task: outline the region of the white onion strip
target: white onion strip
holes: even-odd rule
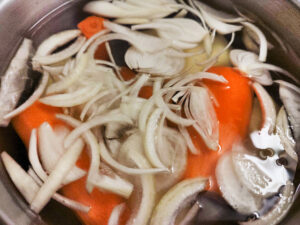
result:
[[[122,114],[118,113],[106,113],[108,114],[104,115],[97,116],[84,123],[77,127],[65,138],[64,145],[66,148],[70,147],[72,143],[86,131],[89,130],[94,127],[104,125],[107,123],[114,122],[130,124],[132,124],[132,122],[130,118]]]
[[[143,174],[151,174],[156,173],[165,172],[168,170],[160,168],[155,168],[143,169],[133,168],[127,167],[119,163],[110,156],[108,151],[103,143],[101,141],[100,145],[101,149],[101,155],[104,161],[111,166],[116,169],[127,174],[136,174],[134,175]]]
[[[1,155],[2,160],[6,170],[8,173],[11,179],[17,188],[29,204],[31,202],[37,192],[38,192],[39,188],[38,186],[34,181],[23,169],[12,157],[5,152],[2,152]]]
[[[128,174],[139,174],[156,173],[163,172],[163,170],[158,168],[150,169],[144,169],[130,168],[123,165],[119,163],[111,157],[108,151],[105,146],[101,141],[100,144],[100,150],[101,148],[100,154],[104,161],[112,167],[116,169]],[[78,127],[81,123],[75,119],[69,116],[61,114],[57,114],[56,117],[61,120],[64,121],[70,125],[74,127]],[[94,136],[91,131],[86,131],[83,135],[86,141],[86,139],[89,134],[89,136],[93,135]],[[98,159],[100,158],[99,156]]]
[[[81,33],[81,31],[77,29],[72,29],[74,30],[68,30],[57,33],[49,37],[40,44],[37,50],[35,55],[38,56],[44,56],[48,55],[54,51],[56,49],[66,44],[72,40],[78,37]]]
[[[57,193],[54,193],[52,197],[55,200],[65,206],[73,210],[78,210],[85,213],[88,213],[90,209],[90,207],[82,204],[78,202],[65,197]],[[38,176],[30,167],[27,173],[27,174],[31,176],[36,183],[40,186],[42,186],[43,183],[39,178]]]
[[[101,84],[92,84],[89,86],[87,86],[71,93],[60,94],[49,96],[44,97],[39,100],[41,102],[47,105],[49,105],[57,107],[71,107],[79,105],[84,103],[88,101],[94,96],[101,90],[102,86]]]
[[[131,95],[133,97],[138,97],[138,95],[140,91],[140,90],[145,84],[149,79],[150,78],[150,74],[142,74],[135,83],[131,86],[131,91],[130,89],[129,95]]]
[[[50,84],[47,88],[46,93],[47,95],[57,93],[67,89],[68,88],[75,82],[79,79],[82,74],[88,63],[88,56],[85,54],[83,54],[78,61],[77,65],[76,66],[73,70],[71,70],[70,74],[60,81]]]
[[[121,215],[124,211],[126,207],[126,204],[124,203],[122,203],[114,207],[113,211],[111,213],[108,223],[108,225],[119,225],[119,222]]]
[[[270,134],[274,131],[276,120],[276,111],[275,106],[273,100],[266,90],[258,83],[256,82],[252,84],[252,86],[254,91],[257,96],[260,103],[264,118],[263,121],[262,129],[264,129],[268,130],[269,135]]]
[[[165,165],[164,166],[159,157],[157,154],[156,144],[157,123],[158,125],[161,117],[162,111],[163,113],[162,109],[158,108],[153,111],[153,112],[149,118],[147,123],[146,130],[144,138],[144,147],[147,157],[153,166],[160,168],[167,169]]]
[[[258,27],[251,23],[247,22],[242,22],[241,24],[245,26],[251,30],[256,33],[260,41],[260,46],[259,61],[264,62],[265,62],[267,58],[268,44],[267,40],[265,36],[261,30]]]
[[[29,160],[33,168],[33,169],[41,180],[45,181],[48,176],[42,166],[39,159],[37,147],[37,133],[36,129],[33,129],[31,133],[30,139],[29,148],[28,154]]]
[[[95,34],[86,41],[80,49],[76,55],[76,61],[80,60],[79,59],[85,52],[92,43],[98,38],[110,32],[109,31],[108,29],[107,29],[105,29]]]
[[[68,58],[72,56],[78,52],[84,43],[86,39],[85,37],[81,36],[79,37],[78,37],[76,41],[68,47],[60,52],[49,55],[41,56],[38,55],[34,56],[33,61],[34,64],[48,65],[56,63]]]
[[[103,174],[98,174],[98,176],[94,177],[91,180],[91,184],[103,191],[103,190],[106,191],[116,194],[125,198],[128,199],[131,195],[133,191],[133,186],[131,183],[115,174],[114,175],[113,177],[108,176]]]
[[[63,146],[63,140],[68,133],[69,133],[69,129],[63,127],[59,127],[59,129],[63,129],[62,132],[58,130],[53,130],[49,123],[45,122],[38,127],[38,135],[39,155],[44,169],[50,174],[54,169],[56,164],[60,157],[64,154],[66,150]],[[79,179],[84,176],[86,172],[75,165],[65,178],[62,184],[65,185]]]
[[[195,199],[196,195],[200,192],[204,190],[207,180],[204,178],[196,178],[192,179],[188,179],[181,182],[176,185],[167,192],[162,198],[159,202],[154,211],[149,225],[167,225],[174,224],[176,217],[180,210],[182,208],[188,204]]]
[[[48,72],[44,72],[42,79],[38,87],[34,92],[24,103],[14,110],[3,117],[6,119],[10,119],[14,117],[24,111],[28,108],[35,102],[40,98],[45,90],[48,83],[49,78],[49,74]]]
[[[90,166],[88,173],[86,184],[86,188],[89,193],[93,190],[93,186],[92,182],[93,178],[97,176],[98,174],[100,163],[100,148],[96,138],[94,134],[89,130],[83,133],[83,137],[86,143],[88,144],[90,152],[91,152],[90,157],[91,157]],[[57,118],[65,122],[71,126],[73,127],[77,127],[83,124],[79,121],[70,116],[69,116],[62,114],[57,114],[56,117]]]
[[[84,145],[83,141],[81,139],[77,139],[77,140],[64,154],[57,163],[54,170],[51,173],[35,196],[31,203],[30,207],[34,212],[39,213],[45,205],[46,205],[53,195],[59,188],[64,178],[75,164],[77,160],[80,155]]]

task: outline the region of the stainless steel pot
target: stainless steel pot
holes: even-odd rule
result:
[[[76,23],[85,16],[81,9],[86,0],[80,0],[0,0],[0,75],[3,74],[23,37],[28,37],[34,40],[35,47],[45,38],[51,34],[64,29],[75,27]],[[295,75],[300,81],[300,19],[299,0],[288,1],[277,0],[206,0],[207,3],[224,10],[233,12],[235,8],[257,22],[260,26],[276,44],[275,49],[270,52],[269,61],[285,68]],[[75,225],[80,223],[70,211],[59,205],[57,203],[51,202],[42,213],[41,217],[31,212],[24,200],[17,191],[9,179],[3,167],[2,163],[0,163],[0,224],[24,225],[31,224],[36,224]],[[11,127],[6,128],[0,128],[0,151],[6,150],[23,165],[26,167],[27,162],[24,147]],[[294,225],[299,224],[300,216],[300,199],[298,198],[289,214],[282,224],[289,225]],[[298,179],[300,179],[298,171]]]

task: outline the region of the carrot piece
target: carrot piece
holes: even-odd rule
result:
[[[148,99],[152,96],[153,92],[153,90],[152,86],[143,86],[140,91],[139,93],[139,97],[143,98]]]
[[[125,81],[128,81],[134,78],[136,75],[134,72],[127,67],[122,67],[120,72],[121,74],[121,75]]]
[[[62,112],[61,108],[53,107],[46,105],[43,104],[38,101],[33,104],[33,105],[17,116],[13,118],[12,123],[14,128],[19,135],[23,142],[26,146],[27,147],[29,146],[29,142],[32,129],[37,128],[44,122],[48,122],[51,126],[56,126],[60,125],[65,126],[65,123],[61,122],[61,121],[56,119],[55,114],[62,113]]]
[[[86,177],[80,179],[65,186],[61,189],[62,193],[67,197],[91,207],[91,208],[88,214],[77,211],[77,214],[85,225],[107,225],[111,213],[114,207],[126,200],[121,197],[114,194],[101,192],[101,191],[95,188],[91,194],[87,192],[85,187]],[[45,105],[37,101],[32,106],[14,118],[12,122],[15,129],[27,147],[28,147],[30,137],[32,129],[37,128],[44,122],[48,122],[52,127],[59,126],[66,126],[66,124],[55,117],[55,114],[62,112],[61,109]],[[76,164],[86,171],[89,167],[89,158],[86,152],[84,150]],[[130,213],[128,207],[122,215],[120,224],[125,224]]]
[[[252,92],[249,83],[250,83],[249,79],[241,75],[239,71],[229,67],[213,67],[207,71],[224,76],[228,81],[227,85],[205,79],[204,83],[209,89],[215,97],[219,104],[215,109],[219,123],[219,141],[220,149],[217,151],[213,151],[208,149],[201,138],[197,133],[194,128],[189,127],[188,130],[194,144],[202,154],[196,155],[188,154],[188,160],[187,167],[184,178],[190,178],[200,176],[204,176],[211,177],[208,189],[211,190],[218,191],[218,187],[216,183],[215,170],[216,165],[221,155],[230,150],[233,144],[242,140],[246,136],[251,115],[252,99]]]
[[[86,37],[89,38],[103,29],[104,27],[103,23],[104,19],[104,18],[99,17],[95,16],[90,16],[86,18],[79,23],[78,24],[77,26]]]

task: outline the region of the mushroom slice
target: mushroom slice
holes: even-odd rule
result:
[[[198,193],[204,190],[206,183],[207,179],[203,178],[196,178],[192,179],[188,179],[181,182],[176,185],[167,192],[162,198],[159,202],[154,211],[149,225],[169,225],[174,224],[177,215],[180,210],[192,202],[196,201],[196,197]]]
[[[218,162],[216,169],[216,176],[218,184],[223,196],[228,203],[235,209],[239,212],[243,214],[250,214],[257,211],[261,208],[261,198],[255,196],[245,187],[243,183],[241,183],[238,176],[235,171],[232,161],[231,153],[226,153],[228,154],[223,155]]]

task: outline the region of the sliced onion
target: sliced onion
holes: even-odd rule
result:
[[[297,161],[298,161],[298,156],[295,150],[296,145],[295,141],[292,136],[290,127],[288,121],[288,120],[284,107],[281,107],[281,108],[278,113],[276,121],[276,129],[278,136],[279,134],[280,139],[285,151],[287,152],[290,157]]]
[[[184,67],[185,62],[183,58],[171,56],[168,55],[168,51],[161,51],[153,53],[142,52],[132,47],[127,50],[125,56],[125,60],[128,67],[139,72],[150,73],[154,75],[167,76],[172,76],[177,74],[181,72]]]
[[[223,155],[218,162],[216,169],[216,176],[220,191],[221,191],[223,196],[228,203],[235,209],[239,212],[245,214],[250,214],[257,211],[261,208],[261,199],[253,195],[240,181],[238,176],[235,171],[233,166],[232,161],[231,153],[226,153],[228,154]]]
[[[193,119],[197,122],[193,126],[202,138],[207,146],[208,147],[213,150],[219,150],[219,122],[216,115],[211,99],[206,88],[200,87],[192,87],[189,98],[189,102],[184,105],[187,118]]]
[[[242,29],[242,26],[234,25],[225,23],[219,20],[215,17],[203,10],[201,10],[203,17],[205,21],[210,27],[211,28],[215,30],[219,33],[224,35],[227,34],[233,33],[238,31]]]
[[[50,54],[56,49],[66,44],[72,40],[80,36],[81,32],[81,31],[77,29],[72,29],[74,30],[66,30],[52,35],[42,42],[39,46],[35,54],[37,56],[45,56]]]
[[[113,177],[108,176],[103,174],[99,174],[98,176],[94,177],[91,180],[91,184],[103,191],[107,191],[116,194],[125,198],[128,199],[132,193],[133,189],[133,185],[131,183],[115,174],[114,175]]]
[[[151,113],[155,103],[151,97],[149,100],[144,103],[141,109],[138,120],[138,124],[139,128],[141,131],[145,131],[146,129],[147,122],[148,118]]]
[[[83,45],[80,49],[76,55],[76,61],[78,61],[82,55],[82,54],[86,53],[85,52],[88,48],[95,40],[104,35],[110,32],[109,31],[108,29],[104,29],[90,37]]]
[[[14,117],[24,111],[28,108],[41,97],[45,90],[48,83],[49,77],[49,73],[44,71],[43,76],[38,87],[30,97],[22,104],[14,110],[4,116],[5,119],[10,119]]]
[[[40,162],[38,154],[37,145],[37,133],[36,129],[33,129],[31,133],[29,145],[28,155],[31,166],[32,164],[33,169],[38,176],[41,180],[45,181],[48,175],[47,175]]]
[[[133,97],[133,98],[125,96],[124,96],[121,101],[120,108],[121,112],[133,120],[133,121],[137,119],[135,118],[139,118],[140,113],[142,109],[143,105],[146,101],[145,99],[141,98],[137,98]]]
[[[126,224],[129,225],[147,225],[151,215],[155,202],[155,188],[154,179],[153,175],[149,174],[144,174],[139,177],[138,182],[135,187],[135,192],[133,192],[133,199],[137,199],[138,201],[133,208],[133,212]],[[150,168],[150,165],[143,154],[143,146],[142,135],[138,132],[136,132],[127,138],[127,139],[121,147],[120,152],[119,159],[124,162],[130,166],[136,166],[141,169],[145,169]]]
[[[261,62],[259,62],[258,56],[254,53],[248,51],[237,49],[235,49],[230,52],[230,59],[233,65],[238,67],[239,70],[245,73],[244,75],[247,76],[263,85],[270,85],[273,83],[271,75]],[[255,67],[257,68],[253,68],[253,65],[257,66]]]
[[[98,174],[100,163],[100,147],[96,138],[94,134],[89,130],[85,132],[84,131],[83,137],[85,141],[88,145],[89,147],[91,160],[90,161],[90,167],[88,173],[86,184],[86,188],[89,193],[93,191],[93,186],[92,182],[93,178],[97,176]],[[61,114],[57,114],[56,117],[61,120],[73,127],[77,127],[81,125],[81,122],[69,116]]]
[[[142,24],[150,22],[150,20],[145,18],[118,18],[112,21],[115,23],[127,25],[136,24]]]
[[[161,39],[157,37],[140,32],[134,31],[124,26],[119,25],[108,21],[104,21],[104,26],[114,32],[118,34],[122,34],[121,39],[122,40],[127,40],[134,46],[138,49],[143,52],[148,52],[153,53],[164,49],[169,47],[170,46],[170,42]]]
[[[39,213],[45,205],[46,205],[53,195],[59,188],[63,180],[68,173],[75,164],[77,160],[80,155],[84,145],[83,141],[79,138],[63,155],[57,163],[54,169],[39,190],[32,201],[30,207],[34,212]]]
[[[90,209],[91,208],[80,203],[65,197],[57,193],[54,193],[52,197],[54,199],[58,202],[67,207],[74,210],[78,210],[85,213],[88,213]],[[36,183],[37,183],[40,187],[43,183],[32,169],[30,168],[27,173],[27,174],[31,176]]]
[[[160,37],[168,40],[173,41],[173,47],[183,47],[176,44],[177,43],[186,43],[188,44],[201,42],[208,33],[200,24],[195,21],[191,19],[185,18],[173,18],[169,19],[165,18],[163,19],[157,19],[150,23],[146,24],[132,26],[132,30],[147,29],[155,29]]]
[[[207,180],[203,178],[193,178],[195,179],[190,179],[182,181],[169,190],[162,198],[159,202],[154,211],[149,225],[169,225],[174,224],[177,215],[181,208],[182,208],[194,201],[197,194],[204,190]]]
[[[116,113],[107,113],[109,114],[97,116],[75,128],[66,138],[64,142],[64,145],[66,148],[71,146],[72,143],[86,131],[89,130],[94,127],[104,125],[107,123],[113,122],[117,122],[121,123],[130,124],[132,123],[131,119],[126,116],[122,114]]]
[[[129,95],[130,95],[134,97],[138,97],[138,95],[140,91],[140,90],[145,84],[149,79],[150,78],[150,74],[142,74],[131,87],[131,89],[129,93]]]
[[[124,203],[122,203],[114,207],[113,211],[111,213],[108,223],[108,225],[119,225],[119,222],[120,218],[126,207],[126,204]]]
[[[260,216],[258,220],[247,222],[239,223],[242,225],[273,225],[277,224],[285,217],[292,205],[293,201],[294,186],[292,182],[289,181],[283,188],[281,192],[280,193],[280,198],[278,203],[265,215]]]
[[[260,48],[259,57],[259,61],[264,62],[265,62],[267,58],[268,44],[267,40],[265,36],[261,30],[258,27],[251,23],[247,22],[242,22],[243,25],[250,29],[257,34],[258,37],[260,41]]]
[[[60,81],[50,84],[47,88],[46,95],[57,93],[67,89],[68,88],[75,82],[79,79],[88,63],[88,56],[85,54],[83,54],[80,58],[76,66],[73,70],[71,70],[70,74]]]
[[[123,172],[127,174],[138,174],[157,173],[165,171],[163,170],[158,168],[150,169],[144,169],[130,168],[123,165],[119,163],[111,157],[105,145],[101,142],[100,143],[100,154],[104,161],[112,167]],[[81,123],[72,117],[61,114],[59,114],[55,116],[57,117],[57,118],[62,120],[74,127],[78,127]],[[91,131],[86,131],[82,136],[86,139],[89,134],[89,136],[93,135],[94,136]],[[95,157],[95,161],[97,158],[97,161],[100,157],[96,158]],[[95,150],[96,153],[99,150]],[[94,156],[91,160],[93,161]],[[96,141],[95,145],[98,142]]]
[[[159,137],[158,137],[161,144],[158,145],[158,154],[163,164],[170,168],[170,173],[164,173],[155,175],[155,182],[156,190],[159,194],[167,190],[179,181],[184,173],[186,169],[187,161],[187,147],[185,141],[178,131],[164,127],[160,129],[163,131],[158,133]]]
[[[88,101],[93,97],[102,89],[102,85],[100,84],[93,84],[85,87],[70,93],[60,94],[49,96],[44,97],[39,100],[41,102],[47,105],[49,105],[57,107],[71,107],[79,105],[84,103]]]
[[[257,96],[260,103],[263,114],[264,119],[263,120],[262,131],[263,129],[268,130],[269,135],[270,134],[274,131],[276,120],[276,112],[275,105],[272,98],[271,97],[268,93],[259,83],[256,82],[252,84],[252,86]]]
[[[157,153],[156,144],[156,138],[157,128],[162,112],[161,108],[156,108],[150,116],[147,123],[144,139],[144,146],[147,157],[153,166],[160,168],[167,169],[165,165],[162,163]]]
[[[63,50],[59,52],[48,55],[43,55],[45,56],[39,55],[35,55],[32,60],[33,60],[33,65],[50,65],[64,60],[72,56],[78,52],[83,45],[86,39],[85,37],[81,36],[79,36],[75,42]]]
[[[276,81],[280,84],[279,91],[280,97],[283,102],[288,115],[289,121],[290,119],[292,129],[294,134],[295,140],[298,141],[300,140],[300,113],[299,115],[300,108],[299,110],[300,104],[300,88],[294,85],[284,81]]]
[[[41,159],[43,165],[46,171],[50,174],[53,170],[60,157],[64,154],[66,150],[63,146],[63,141],[66,136],[69,132],[68,128],[63,127],[58,130],[54,131],[48,123],[42,123],[38,130],[38,136],[39,152]],[[79,179],[85,175],[85,171],[75,166],[68,174],[64,179],[63,184],[65,185]],[[39,171],[33,167],[36,173],[40,176]],[[35,154],[34,148],[32,154]],[[43,179],[44,181],[43,177],[39,177]],[[29,154],[31,154],[30,152],[29,150]]]
[[[198,1],[193,1],[193,3],[207,13],[214,17],[218,20],[222,22],[229,23],[236,23],[245,21],[246,19],[241,17],[237,17],[233,15],[226,13],[227,12],[217,10],[213,8],[202,2]]]
[[[34,182],[34,181],[21,167],[18,163],[14,161],[14,159],[9,156],[6,152],[2,152],[1,155],[2,160],[7,171],[10,177],[17,188],[24,197],[29,204],[32,201],[39,189],[38,185]]]
[[[99,1],[93,1],[85,5],[84,10],[84,11],[101,16],[103,16],[111,18],[159,18],[164,17],[176,11],[176,10],[164,7],[160,7],[159,5],[152,5],[152,8],[148,7],[143,7],[140,5],[136,5],[125,3],[120,6],[120,4],[119,5],[115,2],[109,3],[111,2]],[[119,2],[117,3],[122,3],[123,2]]]
[[[129,174],[135,175],[140,174],[153,174],[155,173],[166,172],[166,170],[161,168],[153,168],[145,169],[131,168],[123,165],[119,163],[110,156],[108,151],[103,143],[100,143],[101,151],[101,153],[100,153],[104,161],[112,167],[124,173]]]
[[[28,39],[24,39],[13,58],[3,76],[1,76],[0,99],[0,126],[6,126],[10,123],[10,117],[5,116],[10,113],[16,107],[18,102],[25,87],[28,76],[27,72],[28,68],[27,66],[27,62],[33,49],[32,46],[32,41]]]

